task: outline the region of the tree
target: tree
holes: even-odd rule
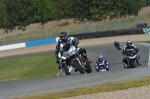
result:
[[[4,0],[0,0],[0,28],[4,28],[6,26],[7,16],[6,10],[6,6],[4,2]]]

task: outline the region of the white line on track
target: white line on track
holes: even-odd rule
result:
[[[62,71],[61,69],[59,73],[58,72],[56,76],[59,76]]]
[[[139,43],[146,46],[149,48],[149,54],[148,63],[148,67],[150,67],[150,44],[148,43]]]

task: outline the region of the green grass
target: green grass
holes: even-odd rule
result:
[[[57,99],[70,97],[82,95],[92,94],[100,92],[107,92],[119,90],[122,90],[135,87],[138,87],[150,85],[150,76],[147,77],[141,78],[140,78],[132,80],[125,81],[119,82],[110,82],[103,84],[87,87],[79,88],[65,90],[63,91],[50,93],[42,94],[32,96],[16,97],[12,99]]]
[[[145,42],[148,43],[150,43],[150,41]]]
[[[49,54],[45,55],[35,56],[30,57],[20,58],[11,59],[3,60],[0,61],[0,81],[17,80],[22,79],[39,78],[45,77],[56,76],[56,74],[60,71],[56,68],[58,68],[54,54]]]

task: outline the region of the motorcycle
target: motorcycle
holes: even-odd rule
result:
[[[114,46],[119,50],[121,50],[121,47],[119,42],[115,42],[117,43],[114,43]]]
[[[64,44],[64,45],[62,49],[63,49],[63,54],[61,58],[65,61],[62,61],[65,63],[61,66],[64,67],[65,71],[66,74],[70,74],[72,72],[69,71],[69,67],[71,67],[75,68],[82,74],[86,73],[84,72],[91,73],[92,71],[92,69],[89,62],[80,54],[79,53],[75,46],[71,45],[68,43]]]
[[[138,63],[139,54],[139,52],[138,54],[135,50],[131,49],[130,49],[128,50],[127,51],[126,57],[127,61],[127,68],[137,68],[139,61]]]
[[[97,66],[96,67],[96,71],[99,72],[107,71],[106,65],[103,63],[102,63]]]

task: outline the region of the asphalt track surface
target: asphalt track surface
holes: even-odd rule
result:
[[[124,69],[122,65],[122,50],[118,50],[112,45],[114,44],[105,44],[107,45],[102,45],[96,46],[86,47],[88,56],[94,61],[91,64],[93,70],[92,73],[88,74],[81,74],[78,72],[76,72],[72,71],[72,75],[66,76],[62,71],[59,76],[46,78],[32,79],[25,80],[11,81],[0,82],[0,99],[3,99],[15,97],[30,95],[42,94],[43,93],[54,92],[63,90],[68,89],[82,87],[90,86],[104,83],[111,82],[119,81],[128,80],[141,77],[150,76],[150,68],[148,67],[149,55],[149,45],[146,46],[142,44],[135,44],[138,48],[139,46],[141,56],[141,60],[140,60],[142,65],[138,68],[130,69]],[[104,72],[96,72],[95,67],[95,63],[99,54],[102,54],[107,60],[110,65],[110,71]],[[34,54],[32,55],[37,55],[49,53],[50,52],[44,52],[46,53]],[[121,43],[121,47],[123,47],[123,45],[125,44]],[[20,57],[26,57],[24,56],[17,56]]]

